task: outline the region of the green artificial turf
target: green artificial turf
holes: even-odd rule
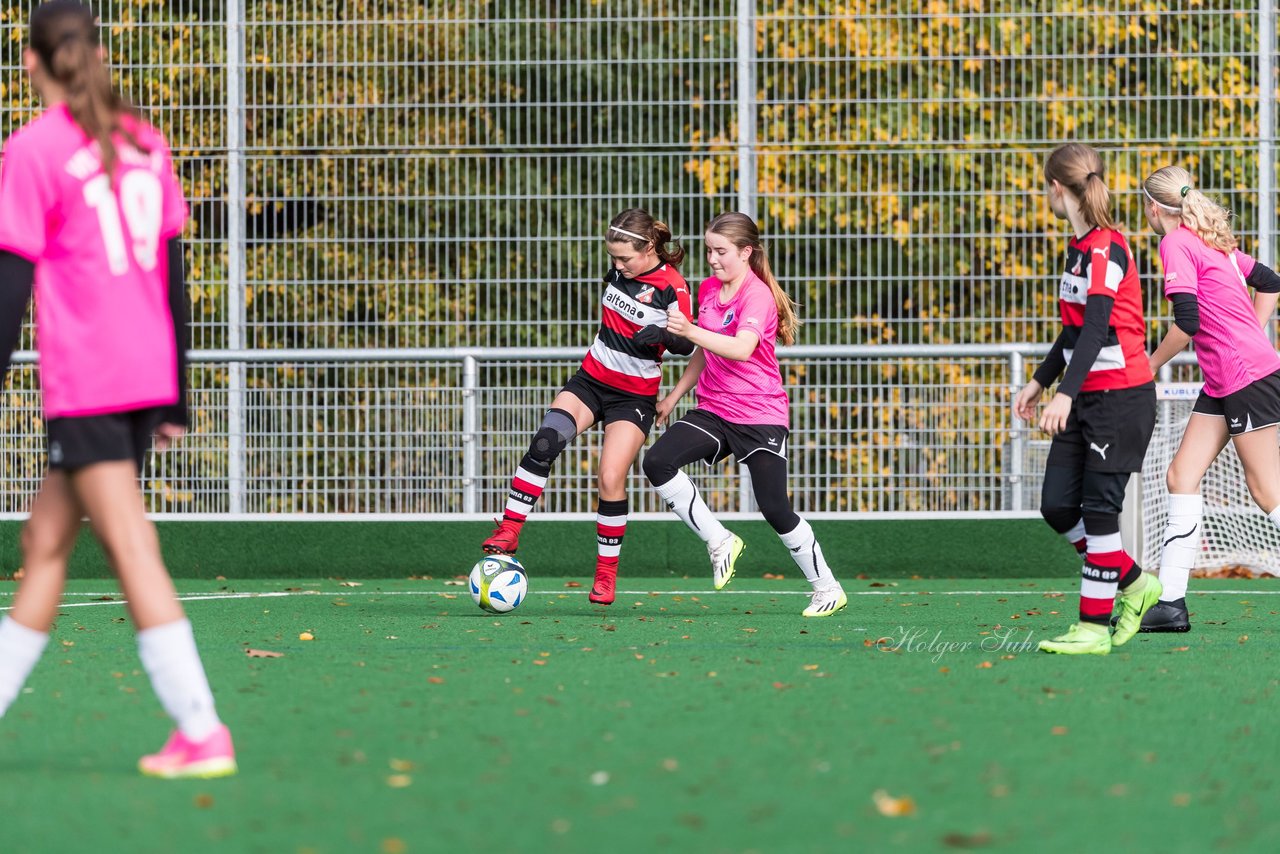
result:
[[[1280,586],[1273,581],[1195,582],[1193,633],[1141,636],[1108,657],[1053,657],[1030,650],[1030,642],[1063,630],[1074,619],[1075,585],[1063,580],[850,581],[851,607],[827,621],[802,620],[800,583],[756,576],[715,594],[703,578],[630,581],[612,608],[593,606],[563,579],[534,579],[534,596],[503,618],[478,612],[464,589],[439,580],[180,582],[222,713],[235,733],[242,773],[226,780],[169,782],[141,778],[132,767],[138,755],[160,745],[168,726],[138,665],[131,631],[119,601],[95,601],[113,588],[102,581],[75,581],[46,656],[0,728],[1,839],[4,852],[75,852],[776,851],[1080,850],[1275,851],[1280,844],[1274,762]],[[281,658],[249,658],[247,648],[284,653]],[[9,604],[13,584],[0,584],[0,608]]]

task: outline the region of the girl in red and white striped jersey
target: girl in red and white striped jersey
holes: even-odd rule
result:
[[[654,422],[664,351],[691,354],[694,345],[667,332],[668,308],[675,308],[686,317],[692,316],[688,286],[676,267],[683,261],[684,251],[672,244],[671,229],[642,209],[628,209],[612,219],[605,240],[613,266],[604,279],[601,327],[579,370],[556,396],[513,478],[503,517],[482,548],[489,553],[515,554],[522,525],[546,486],[554,460],[577,435],[601,421],[605,432],[598,472],[599,499],[597,521],[598,557],[594,584],[589,599],[605,605],[614,602],[619,555],[628,515],[626,477]]]
[[[1038,424],[1052,438],[1043,482],[1041,513],[1048,524],[1074,544],[1084,559],[1078,623],[1062,636],[1039,643],[1042,651],[1069,654],[1104,654],[1133,637],[1145,612],[1157,601],[1161,587],[1155,577],[1144,573],[1122,546],[1119,521],[1130,473],[1141,471],[1156,414],[1154,382],[1145,349],[1145,331],[1140,284],[1132,254],[1110,215],[1111,199],[1100,154],[1088,146],[1074,143],[1055,148],[1044,166],[1046,193],[1052,213],[1073,227],[1058,288],[1063,329],[1033,379],[1017,394],[1013,410],[1020,419],[1032,421],[1044,389],[1062,377]],[[1119,590],[1120,616],[1114,637],[1108,626]]]

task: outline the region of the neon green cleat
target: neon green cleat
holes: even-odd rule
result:
[[[1064,654],[1087,654],[1106,655],[1111,651],[1112,643],[1108,627],[1085,623],[1078,623],[1071,626],[1066,633],[1051,640],[1047,640],[1039,642],[1039,649],[1044,652]]]
[[[712,564],[714,589],[721,590],[731,581],[734,575],[736,561],[745,549],[745,543],[739,536],[730,533],[728,538],[716,545],[708,547],[709,556]]]
[[[1143,573],[1139,580],[1121,592],[1117,599],[1119,611],[1111,641],[1113,646],[1120,646],[1128,642],[1140,629],[1143,617],[1149,609],[1157,603],[1163,591],[1162,585],[1156,576],[1148,573]]]
[[[815,591],[812,595],[810,604],[803,610],[802,617],[827,617],[846,607],[848,603],[847,596],[841,587],[837,586],[833,588]]]

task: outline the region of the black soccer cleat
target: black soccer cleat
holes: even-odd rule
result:
[[[1172,601],[1159,601],[1149,609],[1143,617],[1139,631],[1141,633],[1181,633],[1190,631],[1189,617],[1185,597]],[[1118,618],[1113,617],[1110,624],[1114,627]]]

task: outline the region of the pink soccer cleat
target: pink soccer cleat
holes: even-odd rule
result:
[[[202,742],[192,742],[178,730],[174,731],[159,753],[143,756],[137,766],[144,775],[168,779],[205,779],[234,775],[237,769],[232,741],[228,728],[221,724]]]

